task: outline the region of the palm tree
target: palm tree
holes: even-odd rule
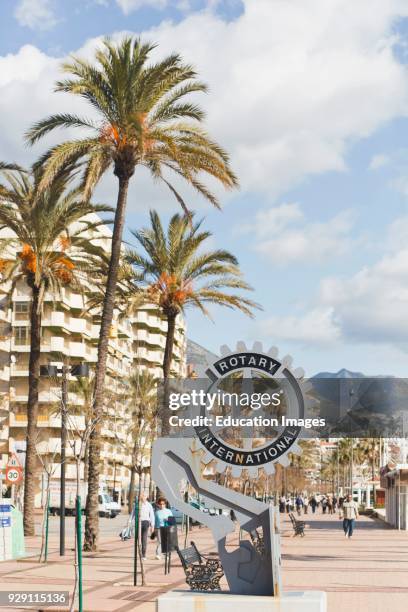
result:
[[[128,254],[127,259],[142,276],[144,284],[148,286],[152,302],[157,304],[167,322],[166,342],[162,366],[164,382],[164,410],[162,424],[162,434],[168,433],[167,402],[168,382],[171,371],[177,316],[188,307],[192,306],[200,309],[203,314],[208,316],[207,304],[215,304],[239,310],[252,317],[252,310],[260,306],[247,298],[229,290],[251,290],[250,286],[243,280],[236,258],[226,250],[206,251],[202,250],[212,233],[200,230],[202,222],[194,222],[192,216],[173,214],[165,233],[157,211],[150,211],[150,227],[132,233],[143,250],[144,255],[132,250]]]
[[[95,383],[94,412],[97,418],[102,411],[109,334],[113,312],[129,183],[137,166],[145,166],[154,179],[167,185],[180,204],[186,208],[182,197],[168,179],[169,172],[184,180],[214,205],[219,206],[218,200],[200,179],[202,174],[211,176],[227,188],[237,187],[237,180],[230,167],[227,153],[200,128],[205,115],[200,107],[185,99],[190,93],[206,92],[206,86],[198,80],[196,73],[190,65],[183,63],[179,55],[173,54],[155,63],[148,63],[155,45],[134,38],[126,37],[116,44],[107,39],[96,52],[93,64],[78,57],[63,65],[63,71],[71,77],[57,83],[56,90],[77,95],[86,100],[97,117],[90,119],[71,114],[56,114],[35,124],[27,134],[27,140],[32,144],[56,128],[80,128],[88,133],[81,139],[67,141],[50,149],[40,161],[45,166],[42,187],[46,187],[56,173],[68,163],[80,162],[84,165],[83,182],[84,193],[87,198],[104,173],[111,167],[118,180],[118,192],[110,261],[101,322]],[[93,432],[90,443],[89,484],[85,539],[85,550],[96,550],[98,541],[98,495],[100,455],[97,442],[99,431],[98,425]]]
[[[24,281],[31,290],[30,329],[30,346],[27,415],[27,436],[24,497],[24,529],[26,535],[34,535],[34,504],[36,459],[35,442],[37,423],[40,367],[42,306],[47,291],[53,297],[60,293],[63,287],[70,285],[80,291],[85,276],[102,254],[100,248],[92,244],[85,233],[101,225],[101,221],[87,221],[83,219],[88,214],[110,210],[105,206],[97,206],[82,200],[78,189],[69,189],[69,171],[60,173],[48,187],[40,192],[38,188],[41,177],[38,172],[33,174],[20,168],[3,165],[1,175],[4,180],[0,184],[0,230],[8,229],[7,236],[1,238],[3,257],[0,261],[2,282],[11,284],[10,296],[17,282]]]
[[[378,474],[379,472],[379,455],[380,439],[374,437],[363,439],[358,441],[358,448],[362,461],[370,464],[371,476],[372,481],[374,482],[376,474],[377,465],[378,463]]]

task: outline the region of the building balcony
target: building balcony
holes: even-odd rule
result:
[[[60,336],[52,336],[50,339],[49,343],[47,343],[47,346],[44,342],[44,347],[47,351],[47,347],[50,352],[60,352],[65,353],[66,349],[66,347],[65,338],[64,338]]]
[[[87,322],[85,318],[76,318],[72,317],[70,318],[69,327],[71,332],[76,333],[83,335],[91,336],[91,326],[87,326]]]
[[[68,344],[68,354],[72,357],[76,357],[84,359],[87,357],[86,344],[81,342],[76,342],[70,341]]]
[[[36,447],[37,453],[43,455],[60,455],[61,451],[61,441],[60,437],[49,437],[45,440],[41,440],[37,442]],[[72,442],[68,441],[66,445],[66,457],[74,457],[74,450],[79,451],[80,446],[80,442],[79,438],[76,442],[76,449],[72,447]]]
[[[11,342],[11,351],[14,352],[18,352],[23,353],[21,352],[28,353],[30,350],[30,346],[28,338],[25,342],[19,341],[17,341],[13,338]]]
[[[37,426],[40,428],[61,428],[61,419],[60,415],[49,415],[39,413],[37,420]],[[67,420],[67,429],[70,431],[81,431],[85,430],[85,417],[81,415],[75,415],[73,416],[69,416]],[[9,428],[22,427],[27,427],[27,416],[23,413],[10,413],[9,422]]]
[[[62,328],[68,330],[69,317],[66,312],[58,311],[51,311],[47,316],[42,319],[42,325],[45,327]]]
[[[8,440],[9,436],[9,432],[7,424],[3,421],[1,422],[0,423],[0,442],[3,442]]]
[[[158,348],[164,349],[166,340],[165,334],[153,333],[145,328],[141,328],[135,330],[134,340],[133,341],[136,346],[138,342],[142,342]]]
[[[132,320],[133,328],[136,333],[142,328],[145,327],[150,328],[152,332],[156,331],[160,333],[161,332],[166,332],[167,328],[167,322],[158,317],[154,314],[144,311],[139,311],[136,315]]]
[[[28,363],[19,365],[18,363],[14,365],[13,366],[10,373],[10,374],[12,378],[16,377],[20,377],[25,378],[23,377],[28,377],[29,373],[29,368]]]
[[[137,347],[135,350],[135,358],[138,359],[143,360],[154,363],[161,364],[163,357],[163,351],[156,351],[150,350],[144,347]]]

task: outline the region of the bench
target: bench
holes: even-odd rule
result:
[[[299,535],[303,538],[305,534],[304,531],[305,527],[305,523],[304,521],[300,521],[296,519],[293,513],[289,513],[289,516],[292,523],[292,526],[294,530],[294,534],[295,536]]]
[[[186,576],[186,581],[191,590],[208,591],[220,590],[220,580],[224,573],[220,560],[216,557],[209,557],[204,555],[199,552],[194,542],[191,542],[191,546],[182,550],[176,547],[176,549]]]

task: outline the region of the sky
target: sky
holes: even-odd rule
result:
[[[368,374],[407,376],[408,343],[408,2],[404,0],[134,0],[0,0],[0,160],[30,164],[50,144],[68,136],[60,131],[29,150],[23,143],[23,133],[33,122],[54,112],[87,111],[77,99],[52,91],[62,61],[72,53],[90,59],[102,36],[117,37],[126,31],[157,43],[156,58],[177,50],[209,85],[209,93],[196,99],[207,112],[206,128],[230,153],[232,165],[239,178],[241,190],[227,193],[218,191],[223,211],[216,211],[189,190],[182,191],[189,204],[213,234],[210,246],[227,248],[238,257],[242,271],[254,290],[252,297],[264,307],[253,320],[228,310],[212,309],[212,322],[196,312],[187,312],[188,336],[218,354],[220,344],[234,348],[237,341],[262,341],[265,350],[277,345],[281,357],[287,354],[310,375],[320,371],[336,371],[343,367]],[[178,207],[172,196],[139,170],[135,173],[130,191],[126,233],[146,225],[148,210],[155,207],[166,220]],[[111,174],[98,187],[94,201],[115,202],[116,182]]]

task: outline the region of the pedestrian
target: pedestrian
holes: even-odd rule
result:
[[[327,498],[324,496],[321,501],[322,510],[323,514],[326,514],[327,504]]]
[[[348,494],[342,506],[342,512],[339,518],[343,517],[343,528],[345,537],[351,538],[353,534],[355,521],[359,516],[357,503],[352,499],[352,495]]]
[[[163,497],[159,497],[157,501],[157,508],[155,512],[155,533],[157,538],[156,555],[156,559],[161,559],[161,545],[160,528],[168,525],[167,520],[168,518],[173,516],[172,512],[167,506],[167,500]]]
[[[302,515],[301,514],[301,510],[303,506],[303,500],[301,496],[299,495],[298,494],[295,500],[295,504],[298,516]]]
[[[146,560],[147,542],[149,530],[153,531],[155,527],[155,514],[152,505],[149,501],[145,493],[142,493],[140,499],[140,512],[141,534],[141,544],[142,560]]]
[[[337,507],[337,503],[338,501],[335,495],[333,497],[333,513],[335,513]]]
[[[283,495],[282,495],[279,500],[279,509],[280,513],[284,513],[285,512],[286,500],[285,496]]]
[[[333,509],[333,500],[331,496],[329,494],[329,497],[327,499],[327,504],[328,514],[333,514],[334,510]]]
[[[318,504],[315,496],[312,496],[311,500],[310,501],[310,505],[312,509],[312,513],[314,514],[316,510],[316,508]]]
[[[306,494],[303,499],[303,504],[304,514],[308,514],[309,499],[308,498]]]
[[[287,497],[286,500],[286,511],[288,515],[290,512],[290,497]]]

